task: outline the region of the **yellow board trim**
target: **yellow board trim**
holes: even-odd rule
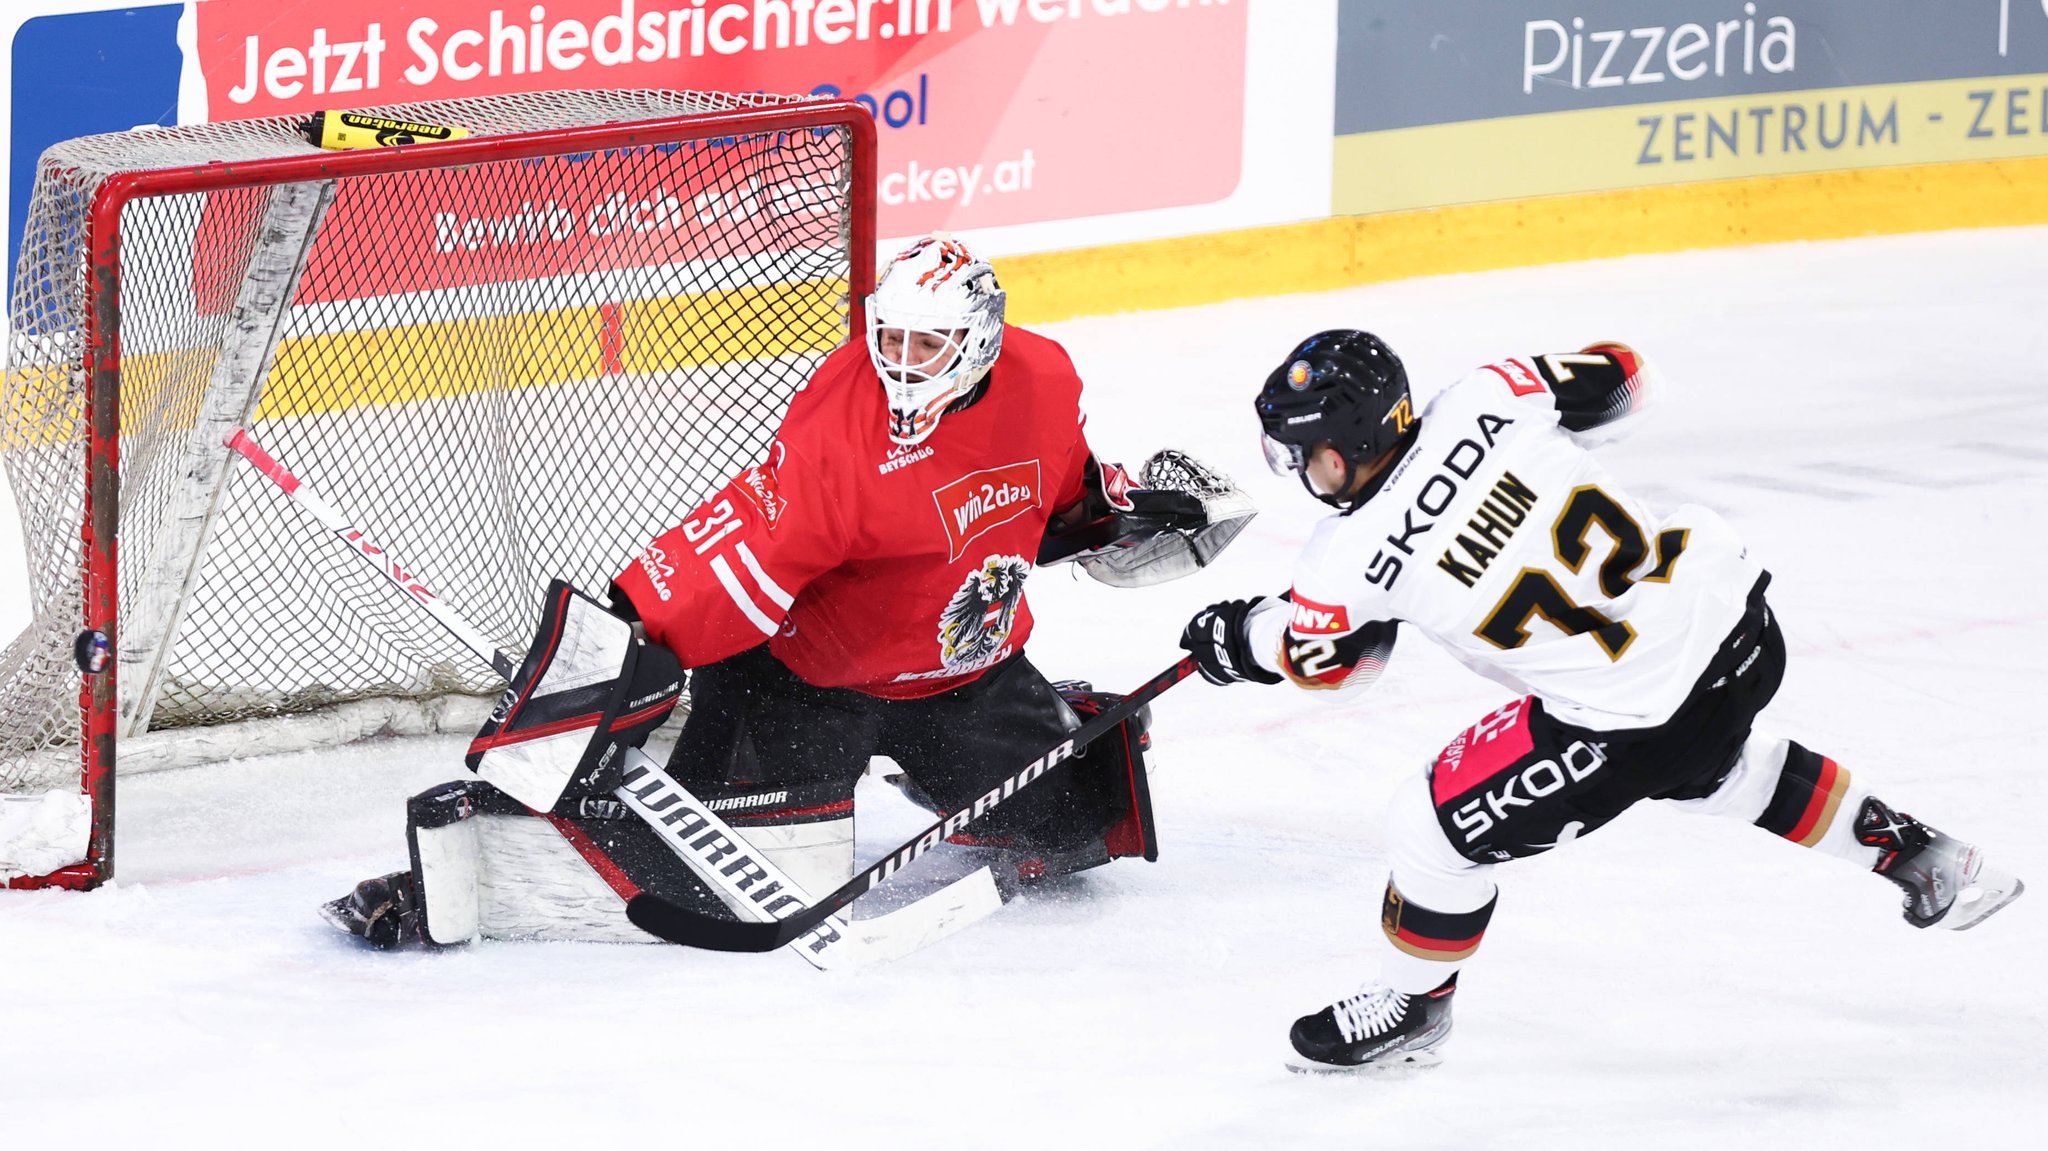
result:
[[[357,406],[400,404],[473,393],[572,383],[609,374],[650,375],[694,366],[827,351],[845,339],[841,284],[808,283],[708,292],[685,297],[296,338],[281,343],[256,418],[275,419],[329,412]],[[615,326],[616,337],[607,348],[607,328]],[[430,342],[433,354],[422,356],[419,350]]]
[[[1014,322],[1030,324],[1135,310],[1205,305],[1239,298],[1324,291],[1416,277],[1705,248],[2048,223],[2048,157],[1972,163],[1943,163],[1715,181],[1367,215],[1009,258],[998,262]]]
[[[267,421],[364,407],[392,406],[468,394],[573,383],[609,375],[650,376],[694,367],[827,352],[846,340],[844,281],[810,281],[502,316],[300,336],[280,341],[254,418]],[[216,349],[187,349],[124,355],[122,362],[123,405],[141,405],[140,418],[159,430],[191,427],[217,359]],[[5,384],[6,448],[72,441],[85,435],[81,382],[70,367],[30,366],[9,371]]]
[[[2048,74],[1849,87],[1624,105],[1346,134],[1333,139],[1333,215],[1352,215],[1640,187],[1909,165],[1986,162],[2048,155]]]
[[[1014,323],[1032,324],[1138,310],[1206,305],[1241,298],[1327,291],[1407,278],[1696,249],[2048,223],[2048,156],[1970,163],[1939,163],[1703,182],[1356,216],[1013,257],[999,261]],[[401,389],[367,402],[403,402],[494,387],[542,385],[590,377],[602,363],[600,310],[586,307],[541,316],[305,337],[280,346],[278,368],[301,373],[320,361],[348,363]],[[727,358],[825,351],[843,339],[836,317],[843,286],[808,285],[795,294],[765,288],[619,305],[623,370],[640,375]],[[413,375],[404,350],[421,340],[459,338],[463,330],[482,340],[512,336],[523,349],[549,348],[551,355],[529,359],[519,379],[478,380],[445,370],[428,378]],[[7,382],[8,408],[46,420],[70,415],[64,373],[16,369]],[[329,411],[366,402],[359,392],[266,396],[262,419]],[[160,375],[170,366],[141,355],[127,361],[130,377]],[[788,335],[762,339],[768,316]]]

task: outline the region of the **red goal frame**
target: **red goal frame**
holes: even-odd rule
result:
[[[120,396],[122,365],[120,334],[122,211],[134,200],[161,195],[211,192],[303,181],[441,169],[488,161],[508,161],[780,131],[844,128],[851,136],[851,215],[848,337],[857,339],[864,330],[864,297],[872,291],[876,265],[876,132],[870,112],[856,102],[841,99],[348,152],[335,152],[120,173],[108,177],[93,195],[84,238],[91,298],[83,334],[87,423],[82,632],[100,631],[119,647]],[[116,798],[118,660],[109,658],[101,671],[81,677],[81,787],[93,806],[87,859],[45,875],[11,880],[7,886],[89,889],[113,877]]]

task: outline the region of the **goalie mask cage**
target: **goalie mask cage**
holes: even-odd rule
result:
[[[507,650],[521,650],[537,624],[540,592],[554,575],[599,592],[638,549],[765,450],[789,398],[825,353],[862,329],[857,309],[874,275],[874,124],[858,104],[795,97],[593,90],[387,106],[371,115],[468,128],[470,139],[357,152],[318,151],[288,118],[143,130],[82,138],[51,147],[40,162],[14,284],[0,445],[22,520],[33,619],[0,657],[0,884],[89,888],[113,875],[114,770],[176,765],[390,730],[474,727],[501,686],[490,671],[222,446],[241,423],[309,482],[339,495],[377,539]],[[96,630],[112,640],[104,671],[82,675],[73,644]]]

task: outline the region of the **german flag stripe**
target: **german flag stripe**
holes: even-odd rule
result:
[[[1804,846],[1814,846],[1824,837],[1849,789],[1851,774],[1834,761],[1793,743],[1773,797],[1756,824],[1766,830]]]
[[[1484,906],[1471,912],[1452,913],[1440,912],[1409,902],[1389,881],[1382,912],[1382,929],[1391,943],[1405,953],[1426,959],[1455,962],[1469,957],[1478,949],[1497,901],[1497,895]]]
[[[1390,942],[1398,949],[1410,955],[1425,959],[1453,962],[1464,960],[1476,952],[1484,934],[1460,941],[1452,941],[1429,939],[1407,931],[1398,931],[1387,934]]]
[[[1818,842],[1828,830],[1848,788],[1850,774],[1831,759],[1822,758],[1823,770],[1806,810],[1802,815],[1800,823],[1785,836],[1809,848]]]

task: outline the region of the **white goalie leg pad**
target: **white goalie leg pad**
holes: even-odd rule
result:
[[[849,816],[837,819],[800,823],[750,825],[734,829],[770,862],[803,889],[808,903],[833,892],[852,878],[854,861],[854,819]],[[843,921],[849,918],[844,911],[838,917]]]
[[[90,837],[91,803],[85,794],[74,791],[52,791],[34,795],[0,796],[0,881],[26,875],[40,876],[85,860]]]
[[[475,827],[478,846],[478,932],[485,939],[654,943],[661,941],[632,925],[625,915],[625,900],[546,818],[515,815],[479,815],[465,822]],[[430,904],[427,918],[432,925],[441,912]]]
[[[633,625],[559,579],[550,584],[537,636],[491,715],[472,742],[464,761],[476,775],[535,811],[551,810],[574,781],[613,765],[622,747],[633,747],[666,719],[682,688],[683,674],[670,651],[640,642]]]
[[[445,945],[472,941],[480,936],[479,899],[480,865],[477,817],[441,827],[421,827],[413,829],[418,894],[426,913],[426,930],[431,942]]]

